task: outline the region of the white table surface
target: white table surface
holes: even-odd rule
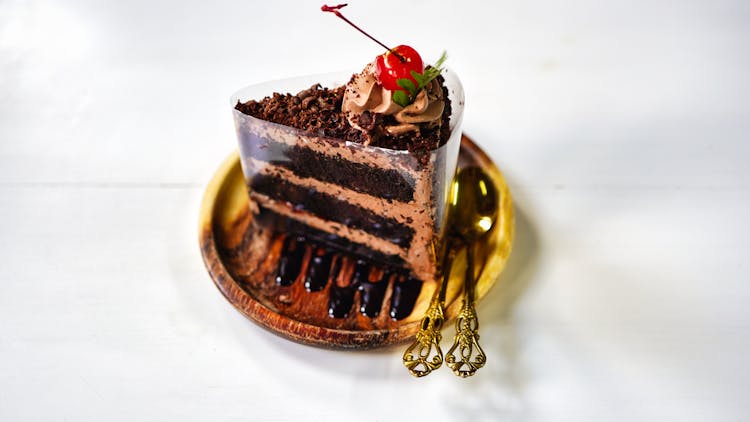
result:
[[[466,86],[465,128],[507,174],[517,206],[517,240],[509,268],[479,308],[483,344],[490,360],[474,379],[457,379],[445,368],[425,379],[414,379],[401,367],[401,347],[372,352],[332,352],[291,343],[265,331],[240,315],[220,295],[203,267],[197,241],[197,218],[204,187],[221,161],[236,147],[228,97],[243,85],[289,76],[362,67],[379,52],[378,47],[310,2],[7,0],[0,2],[0,421],[212,420],[331,421],[452,420],[493,421],[745,421],[750,419],[750,265],[750,3],[743,1],[647,1],[355,2],[344,12],[388,43],[413,45],[433,60],[443,48]]]

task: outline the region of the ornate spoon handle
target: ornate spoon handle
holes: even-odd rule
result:
[[[416,335],[415,341],[405,350],[403,357],[403,363],[412,375],[419,377],[427,376],[443,364],[443,353],[439,344],[442,338],[441,331],[444,320],[444,306],[447,284],[450,277],[450,270],[456,253],[455,248],[451,248],[446,259],[442,281],[434,293],[429,306],[421,322],[420,328]]]
[[[478,341],[479,337],[478,330],[479,324],[475,308],[475,300],[474,289],[476,281],[474,271],[474,244],[470,243],[467,247],[467,268],[464,282],[463,301],[462,308],[456,320],[456,333],[453,343],[446,356],[446,363],[457,376],[468,377],[474,375],[479,368],[483,367],[486,361],[486,356]],[[457,348],[459,352],[459,359],[455,354]]]
[[[443,312],[443,305],[436,300],[432,300],[430,305],[425,315],[422,320],[420,329],[416,335],[416,339],[406,350],[403,356],[403,362],[411,374],[417,377],[422,377],[427,375],[441,366],[443,362],[443,354],[439,344],[442,336],[440,331],[444,319]]]

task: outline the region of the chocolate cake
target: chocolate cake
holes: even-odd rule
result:
[[[371,63],[362,73],[354,74],[346,85],[327,87],[316,84],[295,94],[274,93],[261,99],[238,98],[234,115],[240,143],[240,155],[248,187],[253,223],[257,229],[286,234],[281,249],[288,252],[281,259],[275,280],[279,284],[294,282],[302,266],[308,272],[304,277],[308,290],[314,290],[329,281],[346,285],[358,277],[363,314],[368,295],[375,296],[378,310],[384,294],[381,287],[362,290],[366,283],[393,276],[401,282],[432,283],[436,279],[440,240],[443,234],[447,188],[455,169],[459,145],[462,98],[455,99],[460,86],[453,76],[454,89],[440,76],[432,80],[407,107],[390,103],[390,93],[377,83]],[[327,251],[340,251],[350,256],[348,269],[337,268]],[[347,313],[337,312],[333,288],[329,313],[336,318]],[[341,283],[335,272],[348,271],[350,280]],[[295,246],[298,242],[311,242],[317,246],[305,249]],[[392,308],[391,317],[400,318],[406,316]],[[316,268],[326,275],[324,280],[315,277]],[[344,302],[340,307],[348,311],[352,304]],[[295,273],[291,280],[284,276],[286,272]],[[389,296],[399,295],[396,288]]]

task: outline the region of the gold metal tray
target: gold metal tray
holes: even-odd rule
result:
[[[244,315],[268,330],[287,338],[304,344],[337,349],[369,349],[404,342],[413,338],[435,289],[435,283],[424,283],[411,313],[401,320],[392,319],[385,311],[373,319],[355,311],[342,320],[330,317],[326,306],[329,288],[316,292],[307,292],[299,279],[290,286],[277,286],[273,280],[269,280],[269,269],[275,268],[278,255],[270,248],[263,263],[250,266],[244,256],[260,239],[253,239],[247,189],[236,151],[221,165],[208,185],[201,207],[199,237],[204,263],[215,284],[229,302]],[[480,166],[494,181],[501,199],[499,219],[488,235],[484,237],[480,246],[488,257],[476,288],[476,296],[479,301],[497,281],[506,264],[513,243],[514,220],[512,200],[506,183],[500,171],[484,152],[469,137],[463,136],[458,161],[458,168]],[[458,314],[465,266],[465,255],[461,252],[452,267],[446,298],[446,319],[450,320]],[[387,286],[384,302],[390,297],[392,286]]]

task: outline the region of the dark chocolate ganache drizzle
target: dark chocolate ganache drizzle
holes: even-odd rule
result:
[[[300,272],[305,252],[304,238],[291,236],[284,239],[283,248],[283,252],[279,260],[276,279],[276,283],[283,286],[290,286],[296,279]]]
[[[358,294],[358,310],[362,315],[372,318],[379,316],[389,285],[392,290],[390,297],[389,316],[397,321],[411,314],[422,287],[421,281],[390,268],[383,268],[363,259],[357,259],[314,243],[301,236],[287,235],[283,241],[275,278],[277,285],[290,286],[301,276],[305,289],[309,292],[322,291],[330,283],[328,294],[328,315],[333,318],[345,318],[354,310],[356,292]]]

